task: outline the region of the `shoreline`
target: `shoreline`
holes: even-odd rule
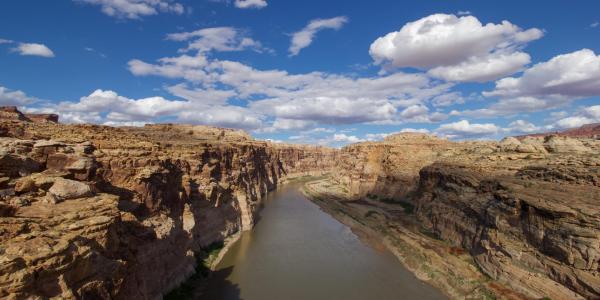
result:
[[[196,270],[188,276],[172,289],[168,290],[163,294],[163,298],[172,298],[176,299],[185,298],[194,298],[202,295],[204,286],[208,279],[212,276],[212,272],[217,271],[217,267],[234,244],[238,242],[244,232],[253,230],[256,224],[253,224],[252,228],[248,230],[240,230],[231,235],[226,237],[222,240],[223,246],[218,250],[219,252],[212,259],[210,255],[206,258],[197,258],[196,266]],[[307,183],[312,181],[321,180],[327,176],[327,172],[317,171],[319,172],[298,173],[284,177],[274,189],[266,193],[264,197],[290,183],[297,182]],[[261,203],[258,210],[254,213],[259,214],[263,207],[264,203]],[[205,275],[198,273],[207,272]],[[189,290],[191,284],[193,290]],[[176,296],[170,297],[168,296],[176,294]],[[201,278],[197,278],[200,274]],[[208,270],[203,270],[204,267]]]
[[[221,249],[217,255],[210,263],[209,268],[211,272],[216,270],[217,267],[224,257],[228,252],[233,245],[238,241],[243,233],[244,232],[236,232],[236,233],[226,238],[223,242],[224,246]]]
[[[396,257],[406,269],[412,273],[419,280],[439,290],[451,299],[533,299],[517,292],[490,278],[479,270],[469,254],[463,250],[451,247],[444,242],[418,230],[417,222],[409,221],[405,223],[398,220],[390,220],[386,218],[384,211],[363,201],[350,201],[339,198],[340,194],[336,195],[333,187],[325,185],[329,179],[321,179],[307,182],[301,189],[306,198],[319,206],[323,211],[350,228],[365,244],[371,244],[374,239],[378,245],[382,245]],[[323,187],[327,188],[327,192],[318,189]],[[413,218],[409,214],[406,219]]]

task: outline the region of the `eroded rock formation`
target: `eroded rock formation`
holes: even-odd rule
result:
[[[169,291],[193,273],[196,262],[195,253],[206,246],[252,227],[262,200],[267,192],[290,177],[327,172],[336,160],[337,151],[328,148],[277,144],[254,140],[242,131],[200,126],[170,125],[151,125],[140,128],[117,128],[93,125],[62,125],[51,122],[35,122],[16,111],[0,116],[0,173],[0,297],[31,298],[81,298],[154,299]]]
[[[457,298],[482,295],[473,291],[486,288],[500,298],[549,298],[553,299],[600,298],[600,140],[578,139],[562,136],[508,138],[500,142],[451,142],[420,134],[403,134],[390,137],[379,143],[360,143],[343,148],[340,159],[331,179],[307,186],[308,194],[333,211],[344,211],[357,222],[383,234],[393,249],[413,271]],[[491,282],[465,271],[471,268],[465,261],[471,261],[485,274],[491,278]],[[416,252],[421,263],[410,263]]]
[[[55,114],[24,114],[19,111],[16,106],[0,106],[0,119],[5,120],[10,120],[31,122],[40,123],[58,123],[59,116]]]

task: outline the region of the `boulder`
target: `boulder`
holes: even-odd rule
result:
[[[52,186],[48,191],[51,196],[55,197],[59,201],[87,197],[91,196],[93,194],[91,189],[89,185],[82,182],[61,178],[57,178]]]
[[[35,182],[31,177],[24,177],[19,179],[18,179],[15,184],[15,192],[19,194],[36,191],[37,189]]]
[[[64,143],[52,140],[39,140],[34,144],[34,148],[51,147],[61,147],[66,145]]]
[[[500,145],[519,145],[522,143],[519,140],[514,137],[506,137],[500,141]]]
[[[591,149],[587,147],[579,140],[572,138],[553,135],[549,136],[545,139],[544,145],[548,152],[557,153],[563,153],[574,152],[581,153],[590,152]]]

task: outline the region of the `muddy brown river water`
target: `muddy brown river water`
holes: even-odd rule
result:
[[[223,258],[209,282],[202,299],[252,300],[315,299],[331,300],[402,299],[447,299],[440,291],[420,281],[402,265],[390,252],[376,249],[363,243],[349,228],[322,211],[299,191],[302,183],[297,182],[288,184],[276,191],[270,193],[260,214],[260,219],[252,231],[244,233]]]

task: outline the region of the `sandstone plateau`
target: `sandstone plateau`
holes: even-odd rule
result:
[[[11,108],[3,108],[0,115],[0,298],[29,299],[65,298],[70,299],[156,299],[176,287],[193,273],[202,249],[252,227],[264,195],[289,178],[307,175],[319,175],[328,171],[336,160],[337,151],[322,147],[287,145],[253,140],[246,132],[203,126],[169,125],[149,125],[144,127],[120,128],[91,125],[61,125],[45,117],[27,116]]]
[[[555,299],[600,299],[600,140],[553,135],[538,137],[507,138],[500,142],[453,142],[421,134],[399,134],[388,137],[382,142],[367,142],[346,146],[341,150],[340,159],[331,177],[305,186],[305,193],[343,222],[361,230],[380,236],[401,261],[419,277],[442,289],[452,298]]]

